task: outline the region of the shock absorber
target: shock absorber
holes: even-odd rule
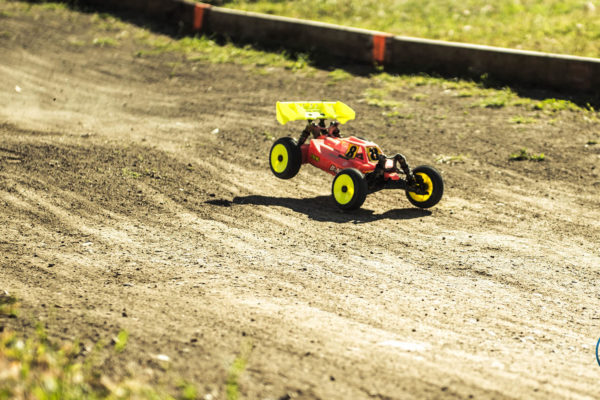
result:
[[[303,145],[311,134],[312,134],[315,139],[324,134],[327,133],[323,120],[321,120],[319,124],[315,124],[312,120],[308,120],[308,123],[302,133],[298,141],[298,146]]]
[[[305,142],[308,137],[310,136],[311,124],[312,120],[311,122],[310,120],[302,132],[300,137],[298,140],[298,147],[302,146]]]
[[[407,181],[409,185],[410,185],[414,184],[415,180],[415,178],[413,174],[411,169],[408,164],[405,157],[399,153],[393,157],[394,161],[394,168],[396,168],[396,163],[399,163],[402,170],[406,176]]]
[[[331,121],[329,126],[327,132],[330,136],[336,137],[340,137],[340,131],[338,127],[339,123],[340,122],[335,121]]]

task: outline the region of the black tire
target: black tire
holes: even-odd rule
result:
[[[298,172],[301,166],[302,160],[302,155],[301,150],[295,139],[288,137],[277,139],[270,150],[269,162],[271,170],[276,177],[283,179],[289,179],[295,176]]]
[[[414,205],[420,208],[429,208],[434,206],[441,200],[444,189],[443,180],[441,175],[435,168],[428,166],[419,166],[413,169],[413,174],[422,178],[423,184],[427,186],[428,195],[421,195],[411,192],[407,188],[406,195],[409,201]]]
[[[352,168],[341,170],[335,177],[332,186],[332,196],[337,206],[343,210],[354,210],[360,208],[365,201],[368,190],[367,183],[364,176],[359,170]]]

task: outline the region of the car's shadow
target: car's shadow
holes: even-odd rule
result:
[[[206,201],[207,204],[229,207],[237,205],[252,205],[275,206],[288,208],[296,212],[305,214],[310,218],[317,221],[323,221],[341,223],[367,223],[379,220],[387,219],[392,220],[402,220],[427,217],[431,215],[431,211],[414,208],[393,209],[380,214],[375,214],[374,211],[362,208],[351,212],[344,212],[338,209],[333,202],[330,196],[318,196],[311,198],[302,198],[279,197],[256,195],[236,197],[231,201],[223,199],[217,199]]]

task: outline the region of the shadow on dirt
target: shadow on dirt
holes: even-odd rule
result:
[[[235,197],[232,201],[224,199],[216,199],[207,201],[204,203],[224,207],[231,207],[237,205],[252,205],[275,206],[284,207],[299,213],[305,214],[312,220],[324,222],[347,223],[368,223],[384,219],[395,220],[403,220],[427,217],[431,215],[432,211],[415,208],[392,209],[381,214],[375,214],[374,211],[362,208],[358,210],[350,212],[343,212],[336,207],[333,203],[330,196],[318,196],[311,198],[301,198],[279,197],[256,195],[248,195],[250,196]]]

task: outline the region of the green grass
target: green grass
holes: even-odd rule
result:
[[[125,347],[126,347],[129,336],[129,333],[125,330],[121,330],[117,336],[114,340],[114,347],[115,351],[119,353],[124,351]]]
[[[68,7],[65,3],[51,2],[43,2],[40,6],[41,8],[46,9],[57,11],[58,10],[64,10],[68,9]]]
[[[139,172],[133,171],[125,167],[126,168],[122,168],[122,174],[123,176],[128,178],[137,179],[141,177],[141,175]]]
[[[77,341],[58,344],[50,338],[42,326],[38,323],[34,335],[27,336],[5,329],[2,318],[16,318],[17,297],[4,293],[0,293],[0,325],[4,328],[0,334],[0,400],[17,399],[57,400],[102,399],[181,399],[189,400],[197,398],[197,389],[193,384],[183,381],[178,385],[178,392],[173,396],[160,388],[151,386],[135,376],[116,380],[98,371],[105,370],[100,352],[104,349],[102,342],[97,343],[92,350],[82,353],[82,347]],[[129,337],[127,331],[122,330],[114,340],[114,355],[123,352]]]
[[[18,310],[18,302],[17,298],[5,292],[2,293],[0,293],[0,317],[4,316],[11,318],[16,318],[18,315],[17,308]]]
[[[25,338],[13,332],[3,332],[0,336],[0,368],[3,372],[0,377],[0,399],[29,398],[41,400],[118,399],[138,398],[149,399],[175,399],[172,396],[133,378],[115,382],[108,377],[97,372],[98,366],[93,353],[84,358],[80,357],[80,346],[76,341],[58,345],[49,340],[43,329],[39,326],[34,337]],[[95,351],[99,351],[97,346]]]
[[[511,117],[509,120],[509,122],[516,124],[530,124],[536,122],[536,120],[535,118],[520,116],[514,116],[516,117]]]
[[[511,154],[509,158],[510,161],[543,161],[546,159],[544,153],[536,154],[529,153],[527,149],[523,148],[516,153]]]
[[[311,63],[307,53],[292,54],[285,51],[277,52],[264,52],[249,45],[239,46],[232,43],[222,44],[206,36],[186,37],[175,39],[164,36],[156,36],[144,31],[139,33],[135,39],[146,48],[135,53],[139,57],[149,57],[167,53],[174,53],[183,54],[188,62],[230,63],[260,67],[280,67],[294,71],[307,71]],[[259,73],[269,73],[269,70],[262,69]]]
[[[472,90],[473,96],[482,98],[471,105],[475,107],[494,108],[502,108],[508,106],[525,106],[531,104],[531,99],[523,98],[519,96],[509,88],[496,89],[490,88],[486,88],[480,85],[476,85]]]
[[[93,348],[82,351],[83,347],[78,341],[63,341],[59,344],[51,339],[41,324],[37,323],[35,331],[32,335],[19,334],[6,328],[3,322],[4,318],[16,318],[19,302],[16,297],[5,292],[0,292],[0,381],[0,400],[19,399],[54,400],[104,399],[111,400],[129,399],[176,400],[190,400],[203,398],[194,384],[180,379],[173,394],[168,393],[162,387],[149,384],[135,376],[119,377],[112,377],[105,374],[107,356],[122,357],[130,337],[126,330],[121,330],[112,341],[114,348],[106,348],[101,340]],[[238,400],[240,396],[239,379],[245,370],[253,345],[247,340],[230,367],[223,389],[227,400]]]
[[[397,124],[400,120],[412,119],[414,118],[414,114],[410,113],[403,113],[397,110],[392,110],[394,111],[386,111],[382,112],[387,124],[392,125],[393,125]]]
[[[237,356],[232,364],[229,369],[228,377],[226,383],[226,396],[227,400],[239,400],[239,379],[241,375],[244,371],[246,367],[248,359],[252,350],[252,345],[248,342],[243,343],[241,353]]]
[[[524,97],[508,87],[487,87],[485,80],[477,82],[463,79],[446,79],[425,74],[409,75],[396,75],[383,72],[372,74],[370,80],[370,87],[363,92],[362,101],[374,107],[385,109],[382,112],[388,123],[392,123],[396,118],[406,116],[407,112],[402,112],[405,107],[403,101],[408,98],[416,101],[429,102],[432,95],[427,93],[429,87],[440,89],[448,96],[466,100],[463,104],[465,113],[470,108],[502,109],[512,107],[517,111],[517,115],[509,119],[509,123],[520,124],[528,124],[536,122],[537,114],[541,115],[553,116],[563,113],[578,113],[580,117],[589,122],[598,122],[597,111],[590,105],[582,106],[568,100],[551,98],[540,100]],[[523,117],[518,114],[534,112],[531,116]]]
[[[334,85],[340,82],[346,81],[352,78],[353,75],[341,69],[335,69],[328,74],[328,78],[327,85]]]
[[[365,90],[363,99],[368,105],[386,109],[387,110],[396,110],[403,107],[404,105],[402,102],[389,98],[392,97],[392,93],[390,93],[390,88],[386,87],[381,88],[369,88]]]
[[[164,35],[157,35],[148,29],[135,27],[109,14],[103,13],[90,14],[89,20],[96,30],[101,32],[98,36],[84,41],[80,38],[68,38],[68,44],[79,47],[89,45],[106,48],[119,47],[124,39],[131,36],[139,49],[134,54],[139,57],[148,57],[157,56],[167,53],[174,53],[183,55],[185,61],[191,62],[230,63],[246,66],[257,67],[250,69],[258,74],[265,75],[272,73],[274,67],[309,74],[314,73],[314,69],[310,68],[312,61],[307,53],[293,53],[283,50],[276,52],[266,52],[249,45],[239,46],[229,42],[222,43],[205,36],[174,38]],[[34,12],[50,12],[73,13],[63,2],[44,1],[39,4],[35,4],[15,2],[6,2],[7,9],[2,11],[2,16],[9,17],[15,13]],[[331,82],[339,82],[352,76],[340,70],[331,75]],[[11,32],[6,32],[2,35],[8,38]]]
[[[561,99],[550,98],[542,101],[536,102],[533,107],[533,108],[537,110],[541,110],[549,112],[554,112],[566,110],[575,111],[579,109],[579,107],[573,103],[569,101]]]
[[[597,2],[580,0],[499,0],[494,2],[478,0],[298,0],[291,2],[276,0],[214,0],[208,2],[233,8],[321,21],[384,31],[402,35],[454,41],[475,43],[548,52],[573,54],[596,57],[600,55],[600,6]]]

